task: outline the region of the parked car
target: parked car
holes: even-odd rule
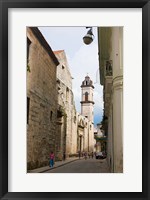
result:
[[[96,152],[96,159],[102,159],[106,158],[106,153],[104,152]]]

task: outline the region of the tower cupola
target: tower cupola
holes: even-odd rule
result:
[[[81,88],[81,114],[86,117],[92,122],[93,122],[94,114],[93,109],[94,111],[94,109],[93,105],[94,107],[93,95],[94,89],[93,82],[88,75],[87,75],[82,83]]]
[[[92,87],[94,90],[93,82],[88,75],[87,75],[82,83],[81,87]]]

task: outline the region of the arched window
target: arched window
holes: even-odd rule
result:
[[[86,92],[85,95],[85,101],[88,101],[88,92]]]
[[[80,119],[80,124],[79,122],[80,126],[84,126],[84,123],[82,119]]]

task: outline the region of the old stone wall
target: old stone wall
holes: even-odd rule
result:
[[[57,67],[52,58],[51,58],[46,50],[39,41],[30,28],[27,28],[27,36],[31,42],[29,49],[29,55],[28,64],[30,68],[30,72],[27,72],[27,94],[29,106],[29,118],[27,126],[27,159],[28,169],[31,169],[43,166],[48,164],[49,160],[49,155],[50,151],[55,151],[55,134],[57,111],[56,113],[57,105],[56,80],[56,71]]]
[[[72,147],[74,144],[72,138],[73,135],[75,130],[74,125],[74,114],[76,111],[75,112],[74,99],[72,89],[72,79],[68,64],[66,56],[64,51],[62,50],[58,51],[56,51],[54,52],[56,56],[60,63],[57,68],[57,80],[58,100],[58,106],[61,107],[62,112],[64,113],[65,119],[61,125],[65,127],[65,129],[59,129],[57,134],[61,136],[62,140],[61,143],[62,145],[58,152],[59,154],[58,156],[60,160],[63,159],[63,155],[65,152],[65,157],[67,158],[71,153],[72,155]]]

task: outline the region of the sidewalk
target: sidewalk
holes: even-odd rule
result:
[[[39,168],[37,168],[33,170],[29,170],[28,173],[41,173],[54,169],[67,164],[73,162],[77,160],[79,160],[79,158],[78,157],[74,157],[72,158],[68,158],[64,161],[56,161],[55,164],[53,168],[48,167],[50,166],[46,166]]]

